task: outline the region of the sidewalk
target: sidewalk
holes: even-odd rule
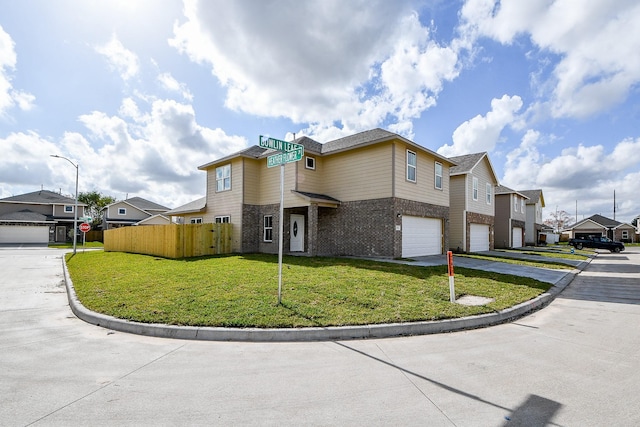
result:
[[[296,341],[324,341],[391,337],[400,336],[432,334],[479,328],[511,321],[533,311],[543,308],[557,296],[592,259],[580,263],[572,270],[556,270],[523,266],[496,261],[481,260],[457,256],[454,260],[454,266],[483,270],[537,279],[554,285],[549,291],[531,300],[499,312],[461,318],[419,322],[335,327],[291,328],[275,328],[271,329],[251,328],[195,327],[137,323],[90,311],[84,307],[78,299],[63,258],[64,275],[70,307],[75,315],[88,323],[117,331],[142,335],[178,339],[221,341],[289,342]],[[446,265],[446,255],[417,257],[413,261],[395,260],[383,260],[388,262],[403,263],[420,266]],[[497,253],[504,257],[504,252],[491,251],[487,254]]]

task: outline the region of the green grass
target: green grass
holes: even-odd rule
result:
[[[456,267],[455,286],[456,296],[473,295],[495,298],[495,302],[483,306],[467,307],[449,302],[449,288],[446,266],[426,267],[353,259],[284,257],[282,304],[277,304],[278,282],[277,256],[268,255],[240,255],[173,260],[133,254],[94,251],[67,255],[67,264],[79,299],[89,309],[116,317],[140,322],[203,326],[246,327],[297,327],[351,325],[445,319],[498,311],[533,298],[548,290],[552,285],[527,278]]]
[[[496,261],[511,264],[540,268],[557,269],[571,269],[574,267],[570,264],[562,261],[562,259],[567,257],[559,257],[557,261],[525,259],[510,257],[507,255],[503,256],[483,254],[482,255],[476,254],[455,254],[458,256],[471,258],[490,261]],[[537,253],[533,255],[546,256]]]
[[[72,242],[70,243],[53,243],[48,245],[48,247],[53,248],[65,249],[69,249],[73,248],[73,244]],[[86,242],[84,246],[86,248],[103,248],[104,244],[101,242]],[[77,243],[76,247],[77,249],[81,249],[83,248],[83,244],[81,243]]]

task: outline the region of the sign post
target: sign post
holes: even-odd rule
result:
[[[448,268],[449,283],[450,297],[450,302],[455,302],[455,294],[454,275],[453,256],[453,252],[448,250],[447,254]]]
[[[86,239],[86,233],[90,231],[91,230],[91,226],[89,223],[85,222],[83,223],[81,223],[79,227],[80,230],[83,234],[83,253],[84,251]]]
[[[278,262],[278,305],[281,305],[282,283],[282,269],[283,247],[284,221],[284,171],[285,163],[296,162],[302,159],[304,152],[304,147],[303,145],[267,137],[259,135],[259,146],[263,148],[280,151],[280,152],[267,157],[267,167],[270,168],[280,165],[280,198],[279,221],[279,239]]]

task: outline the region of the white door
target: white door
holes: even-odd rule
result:
[[[490,247],[489,238],[489,225],[481,224],[470,224],[470,252],[488,251]]]
[[[49,241],[49,226],[21,226],[5,225],[0,227],[0,243],[9,244],[41,244],[46,245]]]
[[[408,216],[402,216],[402,257],[410,257],[430,255],[442,254],[442,220],[435,218],[427,218]]]
[[[512,230],[512,247],[514,248],[518,248],[523,246],[522,239],[522,228],[518,227],[514,227]]]
[[[290,215],[290,252],[304,252],[304,236],[305,232],[304,217],[303,215]]]

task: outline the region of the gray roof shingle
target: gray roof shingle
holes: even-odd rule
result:
[[[47,204],[66,205],[75,204],[75,199],[47,190],[41,190],[33,192],[1,199],[0,202],[6,202],[10,203],[14,202],[19,203]],[[87,206],[82,203],[77,203],[81,206]]]
[[[470,173],[473,168],[487,153],[482,151],[481,153],[477,153],[465,155],[451,157],[449,158],[458,165],[451,167],[450,171],[451,175],[454,175]]]

